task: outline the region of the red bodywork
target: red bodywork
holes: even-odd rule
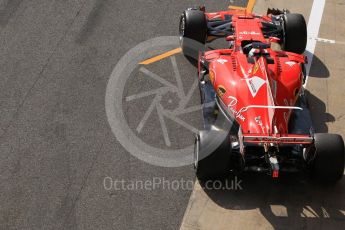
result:
[[[312,142],[312,138],[308,136],[288,134],[288,124],[292,110],[300,108],[295,107],[296,101],[303,86],[303,77],[302,64],[305,63],[305,56],[283,51],[277,51],[270,48],[263,50],[269,54],[260,56],[253,62],[248,62],[248,55],[243,53],[241,46],[243,41],[256,41],[266,43],[270,42],[263,36],[262,25],[263,20],[270,21],[270,17],[256,17],[252,14],[245,14],[240,12],[228,11],[213,13],[206,13],[206,16],[209,21],[216,20],[223,20],[228,14],[232,15],[232,25],[235,30],[233,38],[234,46],[230,49],[216,50],[205,52],[201,59],[209,63],[210,80],[222,104],[239,124],[245,141],[255,143],[270,142],[297,143],[304,144]],[[268,63],[266,56],[270,57],[271,62]]]

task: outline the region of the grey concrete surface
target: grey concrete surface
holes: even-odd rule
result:
[[[178,17],[185,8],[205,3],[211,9],[223,9],[228,5],[229,1],[158,1],[151,0],[143,1],[78,0],[48,1],[0,0],[0,186],[0,229],[175,229],[179,228],[191,191],[186,189],[176,191],[159,189],[152,191],[139,190],[131,191],[107,191],[103,186],[103,179],[108,176],[115,180],[150,180],[154,177],[163,177],[167,180],[181,179],[194,180],[192,167],[174,168],[155,167],[138,160],[125,151],[112,134],[105,114],[104,101],[106,85],[111,72],[119,59],[134,46],[143,41],[158,36],[177,35]],[[185,75],[191,79],[195,77],[195,69],[186,66]],[[147,135],[159,136],[159,130],[151,128]],[[244,6],[245,1],[230,1]]]

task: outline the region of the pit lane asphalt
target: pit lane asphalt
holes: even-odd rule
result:
[[[154,37],[170,35],[177,35],[178,18],[183,9],[188,7],[203,4],[205,1],[155,1],[151,0],[125,1],[96,0],[92,1],[78,0],[51,1],[41,0],[31,1],[15,0],[0,0],[0,7],[0,138],[0,229],[175,229],[179,228],[191,191],[156,190],[152,191],[139,190],[135,191],[107,191],[103,186],[103,179],[108,176],[115,180],[149,180],[154,177],[163,177],[167,180],[181,179],[194,180],[194,174],[191,166],[179,168],[165,168],[152,166],[133,157],[118,143],[110,129],[105,112],[104,100],[106,87],[110,74],[117,62],[126,52],[139,43]],[[206,6],[213,10],[225,9],[229,3],[245,6],[245,1],[207,1]],[[155,136],[161,135],[159,130],[149,129]],[[190,76],[195,76],[194,70],[186,69]]]

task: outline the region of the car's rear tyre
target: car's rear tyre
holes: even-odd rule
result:
[[[198,179],[202,181],[216,179],[221,179],[225,177],[230,171],[231,145],[228,131],[213,129],[206,131],[200,131],[199,135],[196,136],[195,143],[194,166]]]
[[[286,14],[283,16],[284,22],[284,32],[285,36],[283,46],[283,50],[291,52],[301,54],[305,51],[307,43],[307,28],[305,20],[302,14]]]
[[[205,14],[203,11],[195,9],[191,9],[184,11],[180,18],[179,32],[180,36],[180,42],[183,53],[186,57],[197,59],[199,55],[199,51],[203,50],[206,42],[207,34],[207,23]]]
[[[317,133],[319,134],[315,134],[315,154],[314,158],[312,162],[312,176],[315,180],[323,182],[335,182],[341,179],[343,175],[344,171],[344,142],[341,136],[336,134]]]

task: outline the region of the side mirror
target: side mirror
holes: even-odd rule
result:
[[[235,40],[235,37],[232,35],[226,37],[226,41],[230,41],[228,42],[233,41]]]
[[[280,39],[276,37],[270,37],[269,40],[271,43],[280,43],[281,39]]]

